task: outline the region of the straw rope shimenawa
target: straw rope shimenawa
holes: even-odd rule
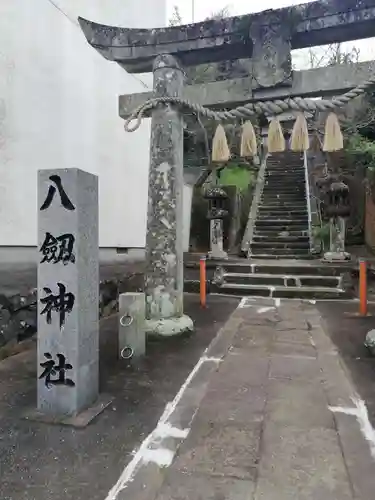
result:
[[[295,111],[332,111],[339,108],[343,108],[348,102],[357,97],[364,94],[369,88],[375,85],[375,76],[344,94],[331,100],[322,99],[318,100],[297,97],[280,100],[276,99],[267,101],[252,102],[228,111],[215,111],[208,108],[185,99],[173,97],[163,97],[151,99],[136,108],[131,115],[125,122],[124,127],[127,132],[132,132],[138,129],[140,125],[145,112],[154,108],[161,104],[173,104],[193,112],[203,117],[220,122],[225,121],[234,121],[242,118],[246,119],[255,115],[259,115],[264,114],[274,116],[290,110]],[[136,122],[132,127],[131,124],[135,119]]]
[[[167,97],[153,98],[136,108],[131,115],[125,122],[124,127],[127,132],[133,132],[139,128],[143,117],[146,111],[154,109],[160,104],[171,104],[193,112],[200,116],[220,122],[247,119],[256,115],[266,115],[275,117],[270,121],[269,136],[269,152],[285,151],[285,142],[277,115],[287,111],[299,112],[292,136],[291,146],[297,150],[308,150],[308,134],[307,125],[301,115],[306,111],[331,111],[327,119],[325,134],[325,143],[323,149],[327,151],[336,151],[343,148],[343,140],[339,121],[333,110],[342,108],[352,100],[361,95],[375,85],[375,75],[368,80],[342,95],[329,100],[324,99],[318,100],[296,97],[281,100],[277,99],[266,101],[252,102],[229,111],[216,111],[185,99],[173,97]],[[216,140],[213,145],[216,154],[219,150],[218,158],[228,157],[227,145],[224,144],[225,133],[220,130],[215,134]],[[135,119],[135,125],[130,125]]]

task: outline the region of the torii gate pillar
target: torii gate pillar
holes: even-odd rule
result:
[[[147,233],[146,240],[146,266],[145,283],[147,332],[164,336],[176,335],[193,330],[193,321],[183,313],[183,160],[183,118],[178,108],[169,104],[160,104],[152,113],[148,199]],[[155,97],[182,97],[185,75],[177,59],[173,55],[163,54],[155,58],[153,68]]]

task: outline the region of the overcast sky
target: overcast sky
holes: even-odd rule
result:
[[[212,14],[225,7],[229,8],[231,15],[238,15],[270,9],[278,8],[297,4],[306,3],[310,0],[262,0],[257,2],[250,0],[194,0],[194,17],[196,22],[204,19],[208,17]],[[170,19],[173,11],[173,7],[177,6],[182,16],[184,23],[188,23],[192,22],[192,8],[193,0],[167,0],[168,8],[168,19]],[[346,44],[345,48],[350,50],[354,45],[360,49],[360,60],[366,60],[375,59],[375,39]],[[299,66],[303,66],[304,53],[302,50],[298,57],[294,58],[294,62]]]
[[[291,0],[264,0],[255,2],[251,0],[195,0],[195,2],[191,0],[168,0],[168,9],[171,14],[174,5],[178,6],[185,22],[192,22],[192,4],[194,3],[195,7],[195,21],[202,20],[224,7],[228,7],[233,15],[246,14],[250,12],[255,12],[287,6],[295,4],[305,3],[309,0],[299,0],[295,1]]]

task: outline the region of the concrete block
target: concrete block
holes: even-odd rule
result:
[[[56,170],[39,170],[38,175],[38,374],[37,387],[38,411],[53,416],[74,415],[93,404],[98,396],[99,346],[99,320],[98,209],[98,180],[96,176],[78,169],[60,169]]]
[[[144,355],[146,351],[145,313],[145,293],[124,293],[119,295],[119,357],[125,359],[135,359]]]

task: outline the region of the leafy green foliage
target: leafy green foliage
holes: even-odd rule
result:
[[[220,185],[227,186],[231,185],[235,186],[242,192],[248,189],[255,182],[255,178],[254,174],[247,169],[241,166],[231,166],[223,169],[220,173]]]
[[[315,226],[313,229],[313,235],[315,239],[321,242],[323,249],[324,250],[328,250],[330,242],[330,224],[328,223],[324,223],[320,226]]]
[[[366,167],[369,172],[375,174],[375,142],[357,133],[352,135],[348,138],[345,150],[348,155],[355,156],[356,161]]]

